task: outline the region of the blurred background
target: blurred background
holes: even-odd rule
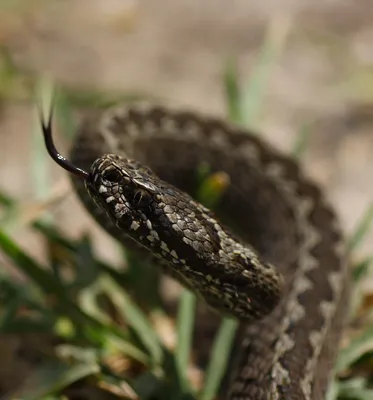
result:
[[[373,137],[372,133],[373,113],[373,6],[369,0],[319,1],[238,1],[209,0],[202,2],[190,0],[160,0],[156,2],[121,0],[44,1],[40,0],[2,0],[0,11],[0,77],[1,114],[0,123],[0,188],[18,199],[28,201],[35,195],[31,166],[33,117],[32,110],[32,79],[46,75],[78,95],[80,91],[96,91],[117,95],[150,96],[199,111],[222,116],[228,115],[222,77],[230,59],[236,59],[239,81],[244,88],[249,87],[258,73],[258,63],[268,63],[259,72],[265,75],[265,84],[258,88],[261,92],[259,106],[250,109],[251,125],[281,149],[289,151],[297,134],[306,127],[310,136],[304,159],[308,173],[322,183],[341,214],[345,228],[349,232],[373,197]],[[57,209],[61,224],[74,233],[88,222],[77,220],[78,207],[62,205]],[[36,251],[37,243],[17,232],[18,238],[32,251]],[[365,249],[372,248],[373,234],[366,239]],[[271,47],[271,53],[266,61],[262,46]],[[59,178],[63,174],[51,162],[49,166]]]
[[[84,232],[90,231],[99,245],[97,251],[103,258],[112,259],[114,253],[112,241],[95,226],[71,193],[65,174],[48,159],[41,167],[37,162],[41,139],[34,107],[35,89],[40,78],[52,79],[68,93],[75,123],[79,121],[82,110],[94,107],[97,98],[150,98],[159,103],[164,101],[205,113],[227,117],[229,109],[227,102],[227,74],[233,70],[242,91],[256,94],[256,102],[246,102],[246,123],[284,151],[290,152],[300,132],[304,132],[307,142],[302,158],[308,173],[322,185],[340,214],[346,233],[351,232],[373,200],[373,5],[371,0],[264,0],[258,1],[236,0],[157,0],[66,0],[62,1],[38,0],[0,0],[0,191],[19,201],[21,212],[9,230],[10,235],[33,257],[43,260],[45,243],[29,227],[28,223],[39,217],[50,202],[57,225],[71,237],[78,237]],[[360,249],[361,253],[372,252],[373,232],[366,235]],[[66,152],[71,140],[60,134],[56,140],[58,147]],[[46,181],[40,178],[46,167],[53,174]],[[1,263],[8,265],[8,260],[2,258]]]

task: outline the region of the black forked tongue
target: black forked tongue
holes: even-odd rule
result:
[[[81,178],[86,179],[89,177],[89,173],[86,171],[76,166],[71,163],[64,157],[58,152],[54,144],[52,136],[52,124],[53,106],[51,108],[47,122],[45,120],[40,109],[39,110],[40,119],[43,133],[46,147],[51,158],[59,165],[70,173],[75,175]]]

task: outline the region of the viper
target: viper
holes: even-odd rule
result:
[[[233,400],[321,400],[325,397],[349,301],[347,258],[343,234],[334,210],[319,187],[308,178],[296,161],[278,151],[255,134],[224,120],[164,106],[137,104],[118,106],[92,113],[80,124],[68,159],[59,154],[52,141],[51,117],[42,124],[47,149],[54,160],[71,174],[74,189],[91,216],[117,240],[134,251],[140,257],[151,257],[155,267],[161,268],[195,293],[217,312],[238,319],[244,327],[243,341],[235,351],[234,373],[225,398]],[[198,182],[196,171],[202,162],[207,164],[212,173],[223,171],[229,178],[230,183],[212,212],[193,198]]]

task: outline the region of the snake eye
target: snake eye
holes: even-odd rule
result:
[[[152,197],[149,192],[148,192],[144,190],[139,190],[137,191],[136,191],[133,197],[133,205],[134,205],[141,208],[143,207],[147,207],[152,201]]]
[[[120,172],[116,169],[112,169],[105,171],[103,174],[103,179],[113,183],[117,183],[121,181],[122,180],[122,176]]]

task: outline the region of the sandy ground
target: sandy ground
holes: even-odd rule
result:
[[[289,0],[234,1],[214,0],[166,0],[150,1],[88,0],[55,2],[25,0],[7,4],[0,12],[0,42],[8,51],[17,66],[51,76],[59,82],[75,87],[90,86],[105,90],[120,90],[124,92],[145,92],[194,109],[219,115],[225,115],[225,104],[221,78],[228,55],[236,56],[243,85],[255,71],[255,61],[270,25],[272,42],[279,48],[277,60],[271,69],[261,112],[254,121],[256,127],[271,141],[288,152],[296,135],[304,124],[310,126],[311,139],[304,160],[308,172],[323,185],[340,213],[346,231],[350,232],[367,206],[373,199],[373,103],[373,3],[368,0],[293,1]],[[34,181],[30,172],[33,117],[30,102],[14,100],[9,94],[3,103],[0,124],[0,187],[26,203],[34,198]],[[76,235],[91,227],[89,220],[71,194],[54,212],[62,227]],[[27,230],[21,229],[12,233],[32,254],[39,255],[41,247],[38,238],[32,237]],[[104,236],[103,253],[110,257],[110,240]],[[371,233],[364,244],[363,251],[371,251],[373,238]],[[57,182],[64,174],[50,163]],[[96,235],[100,229],[92,228]]]

